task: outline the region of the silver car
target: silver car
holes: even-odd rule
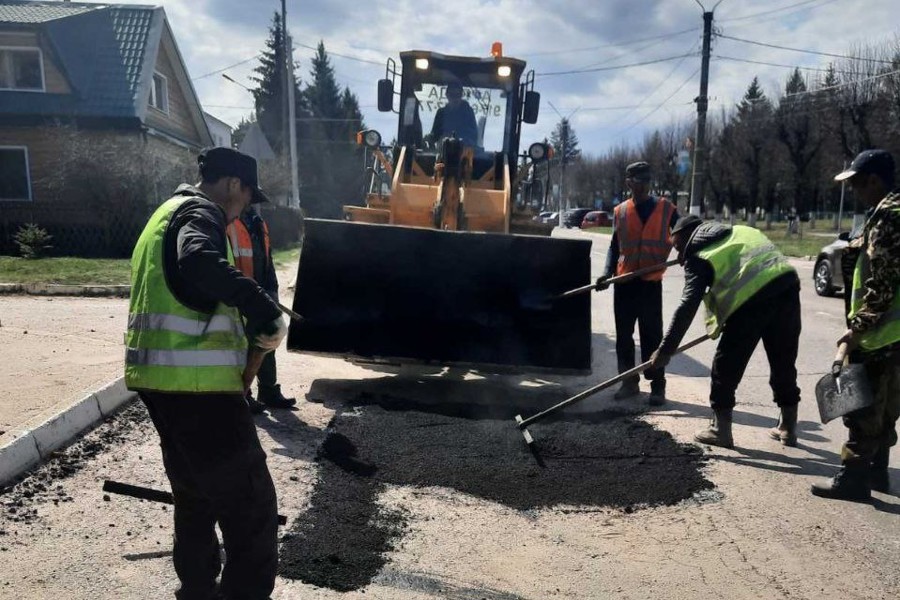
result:
[[[814,287],[817,294],[821,296],[832,296],[843,288],[844,284],[841,266],[841,261],[844,251],[850,240],[862,234],[862,225],[851,232],[841,232],[837,239],[822,248],[817,257],[813,274]]]

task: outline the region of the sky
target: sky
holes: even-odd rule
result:
[[[639,144],[646,134],[675,122],[694,128],[700,77],[703,5],[713,12],[716,33],[764,44],[842,55],[862,43],[897,43],[900,31],[895,0],[721,0],[660,0],[420,0],[416,2],[340,0],[314,1],[287,0],[287,26],[293,37],[301,86],[308,78],[314,47],[323,40],[339,83],[357,94],[367,124],[390,140],[396,132],[396,115],[376,112],[377,80],[384,76],[386,60],[407,49],[430,50],[450,55],[489,56],[492,42],[501,41],[505,55],[522,59],[536,72],[535,89],[541,93],[541,110],[538,124],[523,126],[523,145],[548,137],[562,117],[569,117],[584,154],[598,156],[621,144]],[[223,72],[249,88],[256,55],[263,49],[274,11],[281,9],[279,0],[163,0],[155,4],[163,5],[204,110],[234,126],[253,111],[252,96],[246,89],[221,77]],[[768,96],[777,97],[793,67],[823,69],[832,58],[714,37],[709,79],[710,111],[735,106],[755,75]],[[804,72],[812,81],[822,73],[809,69]],[[787,67],[740,62],[733,59],[779,64]],[[124,4],[148,4],[146,0],[120,0]]]

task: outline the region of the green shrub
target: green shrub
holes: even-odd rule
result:
[[[49,243],[53,237],[46,230],[33,223],[29,223],[20,227],[14,237],[15,241],[19,247],[22,257],[28,259],[35,259],[43,257],[46,253],[52,247]]]

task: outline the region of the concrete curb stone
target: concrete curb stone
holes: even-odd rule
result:
[[[16,283],[0,283],[0,294],[23,294],[42,296],[72,296],[95,297],[129,297],[131,285],[72,285],[37,283],[22,284]]]
[[[7,483],[50,457],[52,452],[72,442],[82,433],[111,415],[124,405],[136,398],[137,394],[126,389],[123,378],[118,378],[85,397],[72,403],[43,423],[33,429],[14,432],[12,441],[0,447],[0,485]]]

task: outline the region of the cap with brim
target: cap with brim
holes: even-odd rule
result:
[[[893,158],[889,152],[880,149],[864,150],[855,157],[849,168],[836,175],[834,181],[843,181],[851,178],[858,174],[874,174],[888,181],[893,181],[893,177],[895,166]]]
[[[703,223],[702,219],[696,215],[685,215],[678,220],[672,230],[672,235],[681,231],[695,228]]]
[[[205,149],[198,157],[201,173],[209,176],[228,177],[236,177],[245,185],[252,189],[251,205],[270,201],[261,189],[258,182],[258,168],[256,159],[251,156],[230,148],[222,147]]]
[[[640,161],[627,165],[625,172],[626,178],[633,180],[633,181],[647,183],[651,181],[651,168],[648,162]]]

